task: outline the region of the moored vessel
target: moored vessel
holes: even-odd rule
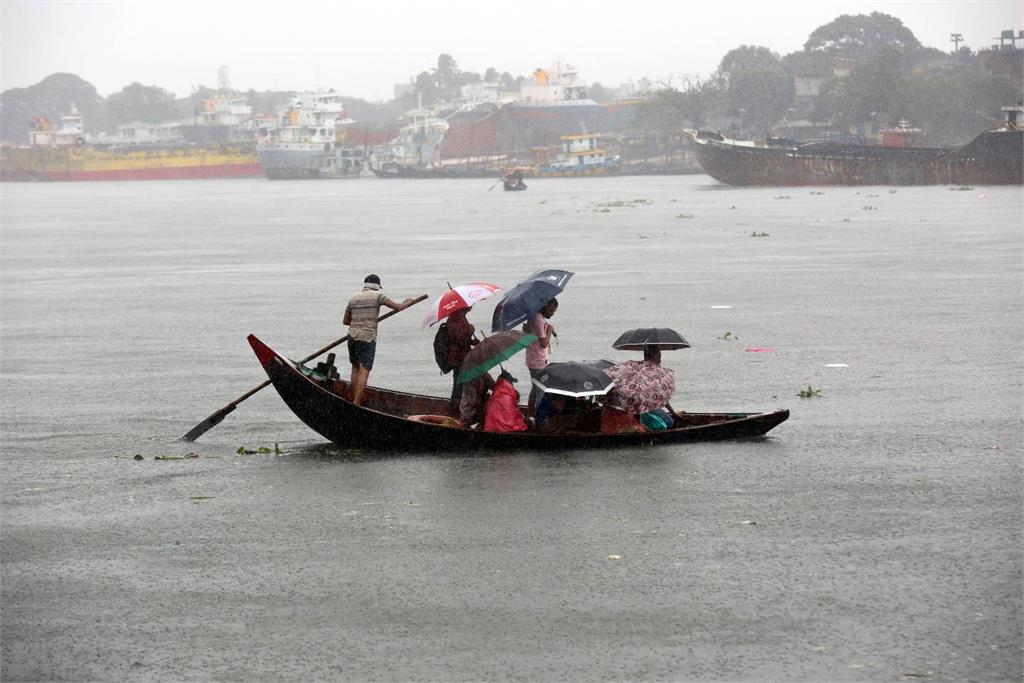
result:
[[[176,130],[176,124],[127,124],[120,127],[120,138],[93,144],[85,133],[81,116],[73,108],[57,129],[41,116],[32,122],[29,132],[30,144],[26,146],[5,146],[0,157],[0,181],[56,181],[151,180],[205,178],[258,177],[262,172],[254,142],[228,142],[217,144],[201,144],[184,142]],[[140,140],[129,144],[130,139]],[[136,134],[144,131],[146,136]]]
[[[365,147],[346,144],[347,130],[354,122],[346,117],[341,97],[332,91],[295,95],[280,113],[276,125],[259,136],[258,147],[259,157],[266,176],[270,179],[353,178],[362,174],[366,169]]]
[[[906,144],[911,129],[892,129],[888,131],[889,145],[844,144],[831,142],[798,143],[788,140],[769,140],[764,144],[727,138],[719,133],[690,130],[685,131],[694,145],[699,162],[706,173],[721,183],[737,186],[884,185],[980,185],[1023,184],[1024,132],[1018,126],[1021,106],[1003,108],[1007,121],[1002,128],[982,133],[966,145],[951,148],[917,147]]]

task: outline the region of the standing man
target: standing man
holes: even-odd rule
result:
[[[526,366],[532,378],[538,378],[549,362],[551,337],[556,336],[555,329],[546,321],[554,315],[558,307],[558,299],[552,298],[529,320],[523,325],[523,331],[537,336],[538,340],[527,347],[525,351]],[[532,416],[542,391],[533,382],[528,400],[528,414]]]
[[[380,277],[375,274],[369,274],[364,280],[362,290],[351,298],[344,313],[343,324],[348,325],[348,346],[349,358],[352,366],[349,398],[354,405],[361,405],[363,394],[374,362],[379,312],[381,305],[387,306],[395,311],[401,311],[414,303],[413,298],[407,298],[401,303],[395,302],[382,293]]]

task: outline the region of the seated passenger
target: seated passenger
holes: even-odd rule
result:
[[[545,391],[539,399],[535,413],[535,426],[540,431],[556,433],[575,432],[596,432],[600,430],[600,411],[589,401],[584,399],[553,394]]]
[[[489,394],[495,382],[489,373],[484,373],[478,377],[463,384],[459,406],[459,419],[468,426],[475,425],[483,422]]]
[[[524,416],[519,406],[519,393],[512,384],[518,380],[506,371],[502,371],[487,402],[484,423],[484,430],[491,432],[509,432],[526,431],[527,425]]]

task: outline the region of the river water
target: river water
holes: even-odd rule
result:
[[[910,680],[1020,680],[1022,655],[1022,221],[1022,188],[725,188],[702,176],[532,180],[528,192],[506,194],[486,180],[286,182],[256,180],[0,185],[0,306],[2,680]],[[792,409],[792,417],[763,440],[596,452],[392,455],[333,448],[298,422],[271,388],[259,393],[194,444],[177,440],[195,423],[265,379],[244,338],[251,332],[296,359],[343,335],[341,312],[368,272],[379,273],[391,298],[442,293],[446,284],[482,279],[508,287],[535,270],[554,267],[576,272],[552,321],[560,333],[553,360],[636,357],[609,347],[622,330],[645,326],[672,326],[693,345],[663,358],[677,373],[676,407],[692,411]],[[435,367],[422,304],[384,322],[371,384],[445,396],[451,384]],[[484,301],[469,318],[486,329],[494,303]],[[525,379],[521,357],[508,366]]]

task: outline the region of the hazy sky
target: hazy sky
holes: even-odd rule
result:
[[[899,17],[925,45],[949,50],[949,33],[959,32],[972,49],[991,45],[1001,29],[1024,29],[1024,3],[1020,0],[910,0],[906,1],[804,0],[687,2],[683,0],[639,0],[603,2],[516,0],[446,0],[430,2],[395,0],[260,2],[170,0],[150,1],[0,0],[0,89],[32,85],[53,72],[72,72],[91,82],[104,97],[133,81],[159,86],[184,97],[198,84],[216,86],[218,66],[228,65],[232,87],[242,90],[333,88],[343,94],[376,101],[392,98],[393,85],[435,65],[440,52],[451,54],[463,70],[482,72],[490,66],[520,76],[560,59],[576,66],[582,79],[608,86],[645,77],[661,82],[684,74],[707,76],[727,51],[742,44],[763,45],[782,55],[800,48],[811,31],[841,15],[880,11]]]

